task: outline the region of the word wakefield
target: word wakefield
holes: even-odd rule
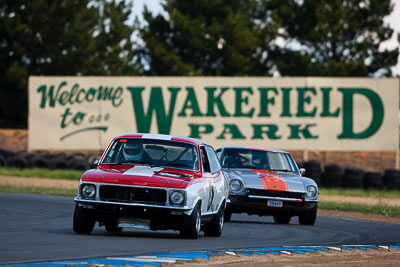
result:
[[[184,77],[180,78],[164,77],[149,77],[115,78],[93,77],[31,77],[30,82],[30,126],[40,126],[30,131],[29,139],[30,149],[65,149],[78,147],[88,149],[102,149],[113,136],[128,132],[159,133],[186,136],[199,138],[216,146],[229,145],[258,146],[288,149],[345,150],[396,150],[398,146],[398,119],[399,79],[295,78],[291,79],[257,78]],[[49,138],[45,147],[33,137],[42,135],[43,125],[49,125],[49,119],[53,122],[50,131],[56,135]]]

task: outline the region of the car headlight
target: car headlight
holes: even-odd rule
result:
[[[311,198],[315,198],[317,196],[317,192],[318,192],[316,187],[312,185],[308,185],[306,188],[306,191],[307,197]]]
[[[173,191],[170,195],[170,200],[172,204],[177,205],[181,205],[183,204],[185,199],[185,195],[184,195],[183,191]]]
[[[91,184],[87,184],[83,185],[81,192],[83,197],[86,198],[94,198],[96,194],[96,189],[95,185]]]
[[[230,190],[235,191],[239,191],[241,190],[243,186],[241,181],[237,179],[232,179],[229,184]]]

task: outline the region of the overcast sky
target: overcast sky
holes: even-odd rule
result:
[[[397,33],[400,33],[400,0],[391,0],[394,5],[394,10],[391,15],[386,18],[385,22],[391,25],[391,27],[395,32],[392,37],[392,39],[385,42],[381,44],[381,49],[392,49],[397,46],[398,48]],[[142,10],[145,4],[154,15],[163,11],[160,0],[134,0],[134,10],[133,15],[141,17]],[[399,57],[397,66],[393,67],[392,70],[394,75],[400,75],[400,55]]]

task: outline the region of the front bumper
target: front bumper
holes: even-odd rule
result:
[[[247,213],[250,215],[256,214],[257,215],[273,215],[288,214],[291,216],[297,216],[309,210],[316,208],[319,200],[309,201],[305,201],[300,198],[270,197],[272,196],[238,195],[229,195],[230,203],[228,209],[233,213]],[[268,200],[282,201],[282,207],[271,207],[267,205]]]
[[[78,206],[85,209],[92,217],[102,225],[112,224],[121,227],[132,227],[144,229],[159,230],[173,229],[177,230],[182,223],[186,213],[191,211],[192,208],[185,206],[180,207],[170,206],[165,206],[137,203],[129,203],[110,201],[104,201],[83,199],[79,197],[75,197],[74,200]]]

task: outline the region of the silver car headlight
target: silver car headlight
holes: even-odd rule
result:
[[[96,189],[95,185],[91,184],[85,184],[82,186],[81,193],[84,199],[85,198],[94,198],[96,194]]]
[[[308,198],[316,198],[318,191],[316,187],[312,185],[308,185],[306,188],[306,193]]]
[[[170,200],[172,204],[177,205],[181,205],[183,204],[185,199],[185,195],[183,191],[172,191],[170,195]]]
[[[230,190],[233,191],[237,192],[242,190],[243,189],[243,185],[241,181],[237,179],[232,179],[229,184]]]

